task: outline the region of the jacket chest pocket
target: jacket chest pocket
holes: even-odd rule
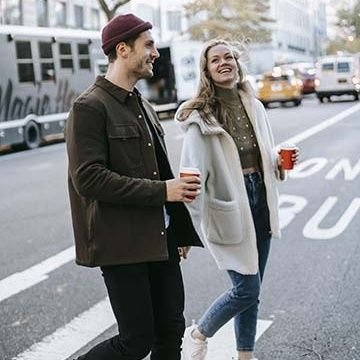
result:
[[[141,138],[140,129],[135,125],[120,125],[114,126],[113,124],[108,131],[110,158],[113,167],[117,170],[125,175],[127,173],[126,169],[133,169],[142,166],[141,147]]]

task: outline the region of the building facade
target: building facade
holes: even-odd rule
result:
[[[274,65],[291,62],[311,62],[315,61],[317,57],[324,54],[324,49],[326,37],[326,5],[324,0],[271,0],[270,15],[276,21],[270,25],[272,32],[272,38],[271,42],[264,44],[253,44],[250,48],[250,58],[249,71],[256,74],[271,69]]]
[[[272,39],[269,43],[261,44],[252,44],[249,49],[249,59],[248,70],[255,75],[270,69],[276,64],[299,61],[314,61],[318,56],[323,55],[327,37],[326,22],[326,0],[270,0],[269,16],[276,21],[268,25],[272,31]],[[87,29],[92,30],[99,30],[106,22],[106,17],[100,8],[97,0],[0,0],[0,24],[15,24],[31,26],[43,26]],[[132,12],[153,24],[153,34],[157,43],[168,43],[172,38],[187,37],[188,20],[185,15],[183,5],[189,0],[132,0],[118,9],[119,13]],[[112,1],[108,0],[111,6]]]
[[[188,24],[183,7],[186,0],[133,0],[121,7],[121,13],[131,12],[144,19],[151,22],[153,25],[152,33],[157,42],[164,43],[168,42],[175,37],[182,36],[186,31]]]
[[[105,17],[98,4],[97,0],[17,0],[0,0],[0,24],[9,25],[18,25],[31,26],[48,27],[77,28],[89,30],[99,30],[105,21]]]

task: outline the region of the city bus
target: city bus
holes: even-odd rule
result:
[[[0,148],[14,146],[18,146],[30,149],[36,148],[43,143],[57,137],[62,136],[69,109],[74,99],[94,81],[96,60],[104,58],[100,45],[100,32],[70,29],[0,25],[0,57],[1,61],[0,84]]]

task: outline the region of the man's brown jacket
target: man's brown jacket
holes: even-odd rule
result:
[[[69,115],[65,133],[69,162],[68,184],[76,248],[76,260],[78,264],[89,266],[97,266],[167,260],[168,256],[163,208],[166,202],[166,184],[160,178],[153,140],[146,125],[144,109],[155,128],[162,146],[165,152],[164,132],[151,105],[136,92],[129,92],[113,84],[102,77],[98,77],[95,83],[75,101]],[[169,203],[170,215],[179,246],[195,245],[202,246],[183,203]]]

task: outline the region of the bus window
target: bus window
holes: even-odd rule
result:
[[[18,76],[19,82],[34,82],[35,80],[33,62],[32,58],[31,45],[30,41],[15,41],[16,50],[17,66],[18,72]]]
[[[73,62],[71,44],[69,43],[59,43],[60,64],[60,68],[63,69],[70,69],[72,72],[73,70]]]
[[[89,46],[88,44],[77,44],[78,52],[79,64],[79,68],[82,69],[91,69],[90,63]]]
[[[40,67],[41,69],[41,79],[44,81],[55,81],[55,72],[53,54],[52,47],[52,43],[50,42],[39,42]]]

